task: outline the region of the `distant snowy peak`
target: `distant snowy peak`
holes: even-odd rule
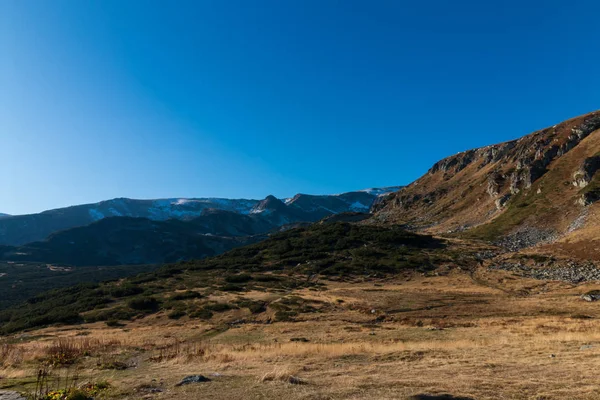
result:
[[[391,187],[377,188],[372,188],[361,190],[359,191],[366,193],[377,196],[384,195],[386,195],[390,193],[396,192],[402,189],[405,186],[389,186]]]
[[[159,221],[171,219],[177,219],[186,220],[193,219],[201,215],[205,209],[215,209],[234,212],[241,214],[248,214],[259,201],[258,200],[236,199],[208,198],[176,198],[149,200],[139,200],[124,198],[118,198],[89,205],[88,213],[90,218],[94,221],[109,217],[125,216],[132,217],[141,217]]]
[[[299,194],[291,198],[279,199],[274,196],[269,196],[263,200],[210,198],[174,198],[143,200],[120,198],[95,203],[50,210],[37,214],[14,216],[0,216],[0,245],[20,245],[46,239],[51,233],[82,226],[111,217],[123,217],[144,218],[156,221],[165,221],[171,219],[186,221],[196,220],[210,210],[222,211],[213,219],[219,219],[219,226],[226,226],[229,220],[243,220],[250,224],[266,224],[272,226],[281,226],[285,224],[299,222],[313,222],[332,215],[347,212],[357,212],[368,213],[373,205],[383,199],[382,195],[398,190],[399,187],[376,188],[334,195],[313,195]],[[242,219],[226,215],[228,213],[250,218]]]
[[[258,200],[238,199],[210,198],[173,198],[175,199],[156,200],[150,210],[151,213],[155,214],[157,219],[162,219],[161,216],[168,216],[168,218],[189,219],[201,215],[202,211],[206,209],[215,209],[234,212],[241,214],[249,214],[253,207],[259,202]]]
[[[352,192],[336,195],[313,195],[299,194],[293,197],[286,205],[298,208],[305,212],[315,213],[319,214],[323,217],[334,214],[352,211],[359,212],[368,212],[376,197],[376,196],[363,192]]]
[[[250,210],[250,214],[269,214],[278,211],[283,211],[287,209],[287,204],[282,201],[274,196],[269,194],[265,199],[261,201],[257,204]]]

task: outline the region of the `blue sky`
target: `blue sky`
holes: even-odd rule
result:
[[[594,1],[364,1],[298,0],[154,1],[4,0],[0,2],[0,213],[24,213],[117,197],[231,197],[262,198],[269,194],[283,197],[299,193],[334,193],[369,187],[406,184],[421,176],[438,159],[467,149],[512,139],[568,118],[600,108],[600,26],[597,22],[600,4]]]

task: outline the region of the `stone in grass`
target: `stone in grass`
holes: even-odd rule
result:
[[[586,293],[581,296],[580,298],[585,301],[592,302],[599,300],[600,300],[600,290],[593,290],[591,291]]]
[[[310,340],[304,337],[295,337],[290,339],[291,342],[299,342],[306,343]]]
[[[177,386],[181,386],[196,383],[210,382],[212,380],[202,375],[191,375],[186,377],[183,380],[177,384],[175,385]]]
[[[4,391],[0,390],[0,400],[26,400],[26,398],[22,396],[17,392],[13,391]]]
[[[307,382],[300,378],[293,376],[290,375],[288,379],[287,378],[288,383],[296,385],[306,385],[307,383]]]
[[[473,398],[469,397],[456,396],[448,394],[431,395],[429,394],[418,394],[420,395],[416,395],[409,398],[411,400],[474,400]]]

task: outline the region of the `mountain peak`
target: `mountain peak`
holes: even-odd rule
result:
[[[268,195],[266,198],[254,206],[250,212],[252,214],[266,213],[270,213],[276,211],[281,211],[286,210],[287,207],[285,203],[281,200],[272,195]]]

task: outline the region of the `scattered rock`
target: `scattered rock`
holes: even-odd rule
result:
[[[597,300],[594,296],[586,294],[583,294],[580,298],[585,301],[590,302],[596,301]]]
[[[289,376],[288,383],[296,385],[305,385],[308,383],[300,378],[293,376]]]
[[[600,290],[593,290],[583,294],[580,298],[585,301],[591,302],[595,301],[600,300]]]
[[[373,323],[378,323],[383,322],[387,320],[387,316],[383,315],[381,315],[377,317],[373,320]]]
[[[547,230],[543,230],[531,227],[525,227],[505,237],[496,244],[506,248],[511,251],[518,251],[522,249],[532,247],[539,244],[553,243],[559,238],[556,232]]]
[[[490,270],[503,270],[515,273],[520,276],[543,280],[557,280],[572,283],[579,283],[589,281],[596,281],[600,280],[600,269],[594,263],[589,261],[583,262],[570,261],[552,262],[545,263],[537,267],[533,267],[520,262],[509,261],[505,261],[501,263],[488,266]],[[593,293],[590,294],[597,297],[585,297],[591,293],[584,294],[581,299],[587,301],[594,301],[600,299],[600,291],[597,295]]]
[[[594,348],[594,346],[592,345],[584,345],[580,347],[580,350],[586,350]]]
[[[420,395],[416,395],[409,398],[411,400],[474,400],[474,399],[470,397],[456,396],[448,394],[435,395],[425,394],[418,394]]]
[[[297,337],[295,338],[291,338],[290,341],[293,342],[300,342],[305,343],[309,342],[309,339],[302,337]]]
[[[586,209],[583,209],[579,216],[571,223],[568,229],[569,234],[570,233],[581,228],[585,226],[585,224],[588,214],[588,208],[584,208]]]
[[[143,387],[138,389],[139,392],[152,394],[161,393],[164,391],[163,389],[155,387]]]
[[[26,397],[24,397],[17,392],[13,391],[1,391],[0,389],[0,400],[26,400]]]
[[[212,380],[202,375],[192,375],[186,377],[180,382],[175,386],[181,386],[189,384],[196,383],[210,382]]]

